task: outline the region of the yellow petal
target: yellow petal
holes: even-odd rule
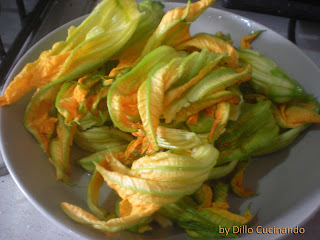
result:
[[[307,123],[320,123],[320,118],[319,114],[315,113],[312,109],[305,108],[301,106],[289,106],[286,110],[285,112],[287,121],[294,124],[295,123],[302,123],[300,124]]]
[[[190,115],[187,121],[188,124],[197,125],[199,114],[200,113],[194,113],[196,114],[192,114],[191,117]]]
[[[69,124],[73,120],[80,120],[83,115],[84,114],[79,114],[79,111],[78,111],[80,103],[77,100],[74,95],[74,90],[77,84],[73,84],[68,82],[64,84],[66,84],[70,87],[59,96],[59,101],[56,102],[56,106],[60,113],[60,114],[64,116],[65,120],[65,122]]]
[[[213,0],[201,0],[184,7],[176,8],[169,11],[165,14],[156,30],[150,38],[145,47],[141,56],[145,55],[154,49],[162,45],[175,46],[180,43],[187,40],[191,37],[189,32],[190,24],[193,21],[215,1]]]
[[[229,185],[226,184],[221,182],[219,182],[214,186],[213,191],[213,197],[214,201],[212,202],[212,206],[213,208],[217,208],[226,209],[226,210],[230,207],[228,203],[227,204],[227,200]]]
[[[72,204],[65,202],[61,202],[61,206],[64,212],[71,218],[75,221],[84,224],[90,225],[95,228],[108,232],[117,232],[120,230],[127,229],[133,226],[140,220],[153,214],[153,210],[148,209],[132,214],[128,216],[118,218],[114,218],[107,221],[101,221],[91,214],[87,212],[81,208]]]
[[[10,104],[14,103],[27,93],[35,88],[40,88],[56,79],[58,74],[62,68],[63,64],[67,58],[70,54],[70,51],[60,55],[50,56],[51,50],[50,51],[44,52],[40,55],[39,59],[32,63],[28,63],[23,69],[13,80],[8,86],[5,91],[3,96],[0,97],[0,107]]]
[[[240,165],[239,169],[233,177],[231,181],[231,185],[232,189],[238,196],[243,197],[249,197],[255,195],[255,193],[253,190],[249,189],[245,189],[243,186],[243,178],[244,172],[248,165],[248,163],[243,163],[245,164]]]
[[[253,218],[253,217],[249,209],[249,207],[248,207],[245,212],[243,216],[245,218],[249,221]]]
[[[145,226],[141,226],[138,230],[138,233],[143,233],[147,231],[151,231],[152,229],[152,227],[148,225],[143,225]]]
[[[31,100],[27,108],[24,120],[24,124],[27,129],[33,134],[44,151],[49,154],[49,146],[50,140],[55,130],[55,126],[58,119],[55,117],[50,116],[50,111],[54,104],[55,98],[62,84],[54,84],[54,86],[46,88],[42,88],[42,90],[38,90],[34,95]]]
[[[188,107],[185,107],[180,110],[176,115],[175,120],[179,121],[180,122],[186,121],[188,117],[189,116],[215,104],[223,102],[239,103],[240,99],[239,95],[235,93],[229,91],[223,90],[222,90],[214,93],[209,97],[202,101],[197,102],[192,104]]]
[[[196,201],[200,204],[196,207],[199,208],[207,208],[211,206],[212,202],[212,197],[213,195],[211,187],[206,184],[203,184],[199,190],[194,194]]]
[[[240,215],[236,214],[224,209],[216,208],[210,207],[212,208],[205,208],[207,209],[214,213],[219,215],[229,220],[230,221],[235,222],[239,225],[243,225],[247,223],[248,223],[248,219]]]
[[[218,103],[216,109],[215,107],[214,115],[214,119],[213,124],[210,131],[209,137],[209,141],[212,142],[216,140],[221,134],[228,122],[230,110],[230,103],[226,102],[220,102],[222,103]]]
[[[60,114],[58,117],[58,123],[56,126],[56,136],[50,143],[50,159],[53,161],[56,168],[57,173],[56,173],[58,181],[59,180],[65,180],[65,182],[68,182],[67,177],[71,170],[70,161],[69,163],[70,148],[72,144],[75,131],[76,130],[75,125],[73,126],[69,126],[65,125],[64,120],[64,119]]]
[[[4,96],[0,97],[0,107],[15,102],[25,94],[35,88],[40,88],[55,80],[72,80],[77,78],[100,67],[112,56],[119,51],[130,38],[135,30],[141,15],[137,8],[137,3],[134,1],[102,1],[78,28],[73,27],[69,30],[67,39],[63,42],[59,42],[53,45],[52,49],[42,53],[37,61],[27,64],[24,68],[9,85],[5,92]],[[116,17],[117,21],[110,21]]]
[[[309,105],[294,105],[282,104],[278,104],[274,112],[279,125],[285,128],[295,128],[305,123],[320,123],[320,115],[315,112]]]
[[[200,71],[197,75],[184,84],[165,93],[164,104],[164,106],[167,106],[176,99],[180,98],[185,92],[197,83],[211,71],[213,70],[213,69],[216,65],[216,61],[212,61],[214,62],[211,62],[206,66],[202,69]]]
[[[251,34],[241,38],[240,45],[240,49],[251,49],[251,42],[263,32],[261,29],[260,31],[256,31]]]
[[[98,203],[99,199],[99,191],[102,186],[104,182],[104,180],[100,173],[96,171],[94,171],[89,183],[87,193],[87,203],[90,210],[96,217],[102,220],[107,220],[107,214],[108,214],[106,210],[100,207]],[[105,159],[104,159],[99,163],[103,165],[107,164]]]
[[[138,107],[141,119],[143,124],[143,128],[146,134],[146,136],[150,144],[148,148],[147,154],[151,154],[159,150],[156,134],[157,128],[160,121],[160,117],[162,114],[163,110],[164,88],[167,81],[168,76],[172,70],[171,64],[165,65],[155,66],[155,71],[151,71],[147,80],[140,87],[138,91]]]
[[[239,66],[239,58],[237,50],[229,43],[217,37],[210,34],[202,33],[201,33],[192,37],[190,40],[183,42],[177,46],[176,47],[177,50],[192,50],[197,49],[199,50],[205,48],[212,52],[221,53],[227,52],[230,58],[231,59],[227,60],[227,65],[235,68]]]
[[[129,200],[126,199],[122,200],[119,204],[119,211],[120,217],[130,216],[129,215],[131,214],[132,210],[132,205],[127,201]]]

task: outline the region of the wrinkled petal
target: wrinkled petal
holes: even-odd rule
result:
[[[239,58],[237,50],[229,43],[225,41],[220,38],[210,34],[204,33],[199,33],[192,37],[190,40],[183,42],[177,46],[176,45],[176,49],[181,50],[201,49],[205,48],[209,50],[210,51],[218,53],[227,53],[230,58],[230,59],[226,61],[227,65],[230,67],[235,67],[235,68],[239,66]]]
[[[187,40],[191,37],[189,32],[190,24],[193,21],[215,1],[213,0],[201,0],[191,4],[189,2],[187,7],[182,7],[173,9],[169,11],[165,14],[156,30],[151,37],[147,43],[143,51],[142,56],[146,55],[148,53],[154,49],[162,45],[174,46],[182,42]]]

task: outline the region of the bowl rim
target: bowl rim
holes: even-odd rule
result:
[[[50,212],[36,200],[35,196],[33,196],[19,179],[19,175],[15,171],[15,169],[11,166],[11,162],[9,158],[7,158],[6,152],[6,148],[4,145],[4,141],[3,136],[0,131],[0,152],[2,155],[6,166],[10,174],[14,181],[25,196],[32,205],[44,216],[57,226],[61,227],[63,229],[70,234],[74,235],[82,239],[87,239],[86,236],[71,229],[53,216]],[[77,18],[64,24],[52,31],[37,42],[27,51],[15,65],[12,69],[6,80],[2,90],[2,95],[9,83],[13,80],[14,74],[17,70],[22,68],[24,66],[22,64],[25,58],[42,44],[50,39],[59,32],[67,29],[71,26],[80,24],[81,22],[88,14]],[[299,47],[278,33],[271,29],[255,21],[238,14],[233,13],[225,10],[215,8],[214,6],[210,6],[207,11],[213,11],[212,14],[218,14],[227,15],[249,21],[257,27],[260,27],[277,36],[287,41],[287,45],[288,44],[296,50],[300,52],[301,56],[303,56],[305,61],[318,71],[320,77],[320,70],[318,66],[312,61],[310,57],[305,54]],[[317,205],[305,218],[299,220],[299,225],[303,225],[317,213],[320,209],[320,199]],[[183,6],[186,4],[179,2],[162,2],[167,7],[173,8]],[[292,210],[291,213],[285,212],[284,216],[280,215],[280,219],[290,219],[289,215],[293,215]],[[303,207],[309,204],[307,202],[298,204],[297,209],[294,211],[302,210]],[[315,196],[316,197],[319,199],[320,194],[314,193],[308,200],[312,202]],[[1,129],[3,125],[2,120],[2,109],[0,109],[0,129]],[[274,240],[282,238],[284,236],[278,236],[272,235],[275,236]],[[313,195],[319,195],[319,197]]]

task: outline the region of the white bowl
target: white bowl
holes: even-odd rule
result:
[[[232,209],[237,212],[243,212],[247,205],[251,202],[251,211],[255,216],[253,227],[260,226],[264,228],[273,227],[283,227],[287,228],[299,226],[319,208],[320,202],[320,160],[319,136],[320,125],[314,125],[301,136],[291,147],[277,153],[256,159],[247,171],[246,185],[255,189],[259,195],[245,200],[235,198],[231,200]],[[78,184],[72,188],[63,183],[56,181],[54,169],[43,152],[29,132],[23,127],[23,119],[25,110],[31,95],[29,94],[15,104],[0,109],[1,150],[6,164],[10,173],[19,187],[35,207],[48,218],[66,230],[71,232],[80,238],[91,239],[107,239],[103,233],[72,221],[61,210],[59,204],[64,201],[76,204],[86,209],[86,196],[87,186],[90,176],[77,167],[73,167],[71,181]],[[201,32],[214,33],[218,31],[230,34],[238,47],[240,38],[256,30],[267,30],[253,44],[254,48],[275,61],[305,88],[307,92],[320,97],[320,71],[312,61],[300,50],[296,46],[273,31],[255,22],[240,16],[225,11],[209,8],[191,27],[192,33]],[[6,82],[6,86],[26,63],[36,60],[41,52],[50,48],[54,42],[65,39],[69,26],[79,24],[83,18],[79,18],[59,28],[45,37],[26,53],[13,70]],[[122,232],[113,239],[187,239],[187,236],[182,229],[174,228],[164,230],[159,228],[150,233],[140,235],[127,232]],[[282,234],[254,234],[241,235],[239,239],[276,239],[282,237]],[[113,205],[113,194],[105,188],[104,201],[112,211]],[[166,10],[182,5],[177,3],[165,3]]]

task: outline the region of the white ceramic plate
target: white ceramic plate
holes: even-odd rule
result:
[[[295,142],[293,146],[278,153],[257,159],[248,170],[247,185],[257,190],[258,196],[245,200],[231,199],[234,211],[242,212],[250,202],[252,213],[256,215],[254,222],[254,227],[259,225],[264,228],[273,227],[295,227],[307,219],[320,206],[320,163],[319,132],[320,128],[319,125],[312,127]],[[92,239],[106,239],[105,234],[74,222],[63,213],[59,205],[63,201],[73,203],[86,209],[86,194],[87,186],[90,176],[74,166],[71,180],[77,183],[75,187],[70,187],[60,182],[56,181],[54,169],[41,149],[31,135],[23,126],[23,117],[30,95],[28,95],[14,105],[2,108],[0,117],[1,147],[5,162],[12,176],[20,188],[37,209],[52,221],[81,238]],[[218,31],[231,34],[237,47],[241,37],[250,33],[255,30],[268,30],[253,43],[254,48],[274,60],[295,79],[305,87],[306,91],[318,97],[320,96],[320,72],[316,65],[294,45],[275,32],[255,22],[240,16],[220,10],[210,8],[193,24],[191,29],[192,33],[201,32],[214,33]],[[77,19],[61,27],[44,38],[25,54],[13,71],[6,84],[22,69],[25,64],[36,59],[43,50],[49,49],[54,42],[65,39],[69,25],[78,25],[81,19]],[[122,232],[113,239],[188,239],[183,230],[173,228],[165,231],[159,228],[150,233],[140,235]],[[285,236],[281,234],[243,234],[240,239],[276,239]],[[113,204],[112,195],[106,190],[104,203],[112,209]],[[166,3],[166,10],[182,5],[175,3]]]

